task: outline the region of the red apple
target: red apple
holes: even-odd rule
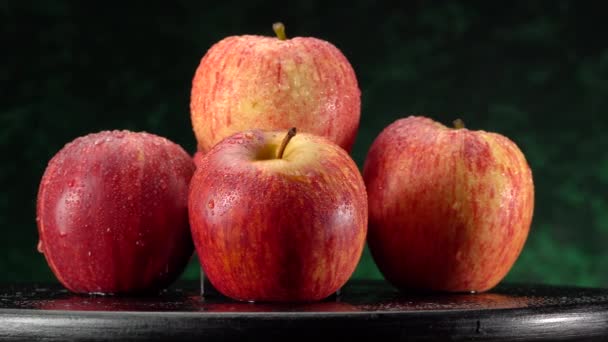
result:
[[[301,131],[323,136],[350,152],[355,139],[360,119],[360,92],[354,71],[347,59],[335,46],[326,41],[309,37],[286,39],[282,25],[276,23],[274,27],[278,37],[269,37],[249,35],[227,37],[210,48],[201,60],[193,78],[190,105],[192,123],[200,151],[206,152],[222,139],[237,132],[252,129],[277,130],[290,128],[293,124]]]
[[[504,278],[521,252],[528,234],[533,214],[534,196],[532,174],[524,156],[516,144],[500,134],[468,130],[463,126],[452,129],[425,117],[410,117],[398,120],[383,130],[371,146],[364,167],[364,175],[369,197],[369,247],[376,263],[386,279],[399,288],[436,291],[484,291],[492,288]]]
[[[253,130],[238,133],[224,140],[203,156],[192,179],[189,198],[190,223],[195,246],[202,266],[212,285],[220,292],[233,299],[251,301],[313,301],[325,298],[344,285],[352,274],[361,256],[367,229],[367,201],[364,183],[355,163],[343,149],[324,138],[308,134],[294,134],[293,128],[287,136],[285,131],[267,131]]]
[[[37,220],[40,239],[39,250],[43,252],[50,267],[60,282],[71,291],[78,293],[131,293],[161,289],[167,286],[180,275],[193,251],[188,221],[187,203],[188,185],[194,169],[192,159],[182,148],[164,138],[152,134],[123,131],[105,131],[78,138],[61,149],[50,161],[42,178],[37,199]]]

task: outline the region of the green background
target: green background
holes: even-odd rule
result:
[[[289,36],[313,36],[328,40],[342,50],[356,70],[362,94],[362,120],[352,157],[361,167],[368,148],[381,129],[402,115],[423,114],[448,124],[457,117],[463,118],[469,128],[500,132],[515,141],[527,156],[536,183],[536,206],[533,224],[525,249],[507,279],[513,281],[600,286],[608,286],[608,197],[608,139],[605,133],[608,128],[608,46],[606,39],[605,9],[597,7],[600,2],[554,1],[513,1],[498,3],[487,1],[450,2],[446,1],[389,1],[352,1],[339,4],[317,1],[285,1],[281,3],[253,0],[245,3],[226,1],[204,3],[192,1],[99,3],[58,1],[33,3],[0,1],[1,52],[0,57],[0,141],[2,161],[0,169],[0,281],[41,281],[54,279],[42,255],[36,252],[35,199],[39,181],[48,160],[66,143],[79,136],[105,129],[143,130],[166,136],[193,153],[195,144],[188,113],[190,82],[201,57],[212,44],[229,35],[246,34],[272,35],[271,24],[279,19],[286,24]],[[367,252],[354,276],[358,277],[381,277]],[[199,276],[194,262],[183,275],[188,279]]]

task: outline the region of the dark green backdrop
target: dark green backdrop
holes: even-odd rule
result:
[[[605,10],[585,1],[508,1],[499,6],[496,2],[402,1],[386,1],[382,6],[373,1],[351,1],[338,5],[320,1],[285,1],[281,3],[251,0],[244,4],[230,1],[210,2],[165,1],[162,5],[149,2],[121,2],[92,5],[87,2],[49,1],[34,3],[0,1],[0,91],[0,143],[3,161],[0,170],[0,281],[25,281],[54,279],[42,256],[36,252],[35,199],[38,183],[49,158],[74,137],[105,129],[144,130],[168,137],[193,153],[195,145],[188,110],[190,81],[202,55],[214,42],[232,34],[271,34],[271,23],[282,19],[290,36],[315,36],[332,42],[349,58],[357,74],[362,92],[362,121],[353,156],[361,167],[369,146],[381,129],[397,118],[414,113],[427,115],[448,124],[455,117],[464,118],[469,128],[495,131],[511,137],[524,151],[533,170],[536,187],[536,208],[531,232],[526,247],[507,280],[519,281],[608,286],[608,197],[608,139],[604,133],[608,128],[608,47],[605,34]],[[361,277],[381,277],[367,253],[354,276]],[[193,263],[183,276],[193,278],[199,274]]]

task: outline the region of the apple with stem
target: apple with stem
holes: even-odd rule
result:
[[[190,186],[189,203],[190,224],[195,247],[203,269],[211,284],[221,293],[234,299],[245,301],[297,302],[319,300],[327,297],[344,285],[354,271],[363,250],[367,228],[367,200],[364,183],[357,167],[346,151],[325,138],[305,133],[297,133],[293,128],[288,131],[273,131],[251,130],[237,133],[223,140],[200,159]]]
[[[188,220],[187,199],[189,182],[194,170],[192,159],[180,146],[164,138],[143,132],[137,133],[126,131],[105,131],[78,138],[68,144],[51,159],[41,180],[37,201],[37,221],[40,240],[38,248],[44,255],[55,276],[68,289],[77,293],[93,293],[116,294],[148,292],[165,288],[181,274],[193,252]]]
[[[376,263],[385,278],[397,287],[411,290],[461,292],[490,290],[504,278],[522,251],[531,223],[534,204],[534,189],[531,171],[523,154],[514,142],[500,134],[465,129],[461,120],[457,120],[453,129],[427,118],[414,116],[398,120],[384,129],[371,146],[364,165],[364,176],[369,198],[369,248]]]
[[[277,37],[250,35],[232,36],[219,41],[208,50],[198,65],[192,83],[190,107],[193,128],[198,144],[198,151],[206,152],[219,141],[237,132],[252,129],[274,130],[287,129],[294,125],[302,132],[323,136],[349,151],[354,143],[360,120],[360,92],[354,70],[342,52],[329,42],[311,37],[286,38],[284,24],[277,23],[272,26]]]

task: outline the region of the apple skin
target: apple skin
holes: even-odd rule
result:
[[[294,125],[301,131],[323,136],[350,152],[356,137],[360,118],[360,92],[354,70],[344,55],[333,45],[326,41],[310,37],[300,37],[284,40],[273,37],[245,35],[227,37],[211,47],[201,60],[193,78],[190,103],[191,119],[199,150],[205,152],[224,138],[241,131],[252,129],[275,130],[288,129]]]
[[[199,165],[201,160],[204,155],[205,154],[199,151],[196,151],[193,156],[193,161],[196,167]]]
[[[362,254],[367,230],[367,199],[364,184],[359,170],[346,151],[323,137],[298,133],[287,145],[282,159],[275,159],[277,148],[285,135],[285,131],[270,131],[252,130],[238,133],[225,139],[202,157],[190,184],[189,209],[192,236],[200,262],[211,284],[221,293],[236,300],[271,302],[302,302],[319,300],[327,297],[343,286],[353,273]]]
[[[397,121],[385,128],[372,144],[364,165],[364,177],[368,193],[369,209],[369,247],[375,262],[386,279],[398,288],[411,290],[461,292],[475,291],[480,292],[491,289],[505,277],[522,250],[530,228],[534,205],[534,189],[531,171],[521,150],[506,137],[495,133],[448,128],[428,118],[411,116]]]
[[[56,277],[68,289],[77,293],[99,293],[114,294],[148,292],[165,288],[180,275],[194,251],[189,229],[187,206],[188,185],[195,168],[191,158],[179,145],[153,134],[124,131],[105,131],[78,138],[68,144],[51,159],[42,178],[37,199],[37,221],[40,240],[39,247]]]

